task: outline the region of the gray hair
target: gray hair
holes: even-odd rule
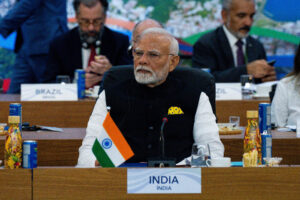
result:
[[[222,9],[224,10],[228,10],[226,11],[230,10],[232,3],[233,0],[222,0]],[[246,0],[249,1],[253,1],[255,4],[255,0]]]
[[[157,34],[166,36],[166,37],[170,42],[170,54],[177,55],[178,55],[179,51],[179,47],[178,42],[175,38],[174,36],[173,36],[168,32],[164,29],[162,28],[158,28],[154,27],[156,28],[151,28],[147,29],[144,31],[142,33],[140,37],[141,39],[144,35],[151,34]]]
[[[160,27],[158,28],[163,28],[163,25],[159,22],[153,19],[147,18],[147,19],[137,22],[134,27],[132,31],[131,45],[133,45],[134,42],[136,42],[137,38],[143,31],[149,28]]]
[[[79,13],[79,8],[80,4],[82,4],[89,8],[93,7],[99,2],[102,6],[104,10],[104,12],[105,14],[108,9],[108,1],[106,0],[74,0],[73,2],[73,6],[76,13]]]
[[[160,23],[160,22],[153,19],[148,18],[143,20],[142,20],[136,23],[132,31],[132,33],[134,33],[140,24],[147,23],[153,23],[153,24],[157,23],[157,26],[161,26],[159,27],[164,28],[162,23]]]

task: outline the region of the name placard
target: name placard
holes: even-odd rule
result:
[[[216,100],[240,100],[242,99],[241,90],[241,84],[239,83],[216,83]]]
[[[76,101],[78,100],[77,89],[77,84],[22,84],[21,87],[21,101]]]
[[[127,193],[145,194],[158,193],[201,193],[201,168],[127,168]]]

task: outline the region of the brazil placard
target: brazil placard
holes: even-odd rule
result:
[[[77,84],[22,84],[21,87],[21,101],[76,101],[78,100],[77,91]]]

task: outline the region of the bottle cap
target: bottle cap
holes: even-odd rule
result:
[[[9,116],[8,119],[8,123],[20,123],[20,116]]]
[[[247,114],[247,118],[258,118],[258,111],[254,110],[250,110],[250,112],[248,109],[246,116]]]

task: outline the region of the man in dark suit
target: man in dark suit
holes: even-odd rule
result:
[[[276,76],[275,69],[266,62],[266,54],[262,44],[257,40],[248,35],[253,22],[253,18],[255,13],[255,4],[254,0],[223,0],[222,9],[222,18],[224,22],[224,25],[219,27],[215,30],[203,36],[195,43],[194,47],[193,58],[192,57],[194,67],[206,68],[210,68],[210,72],[214,75],[216,82],[240,82],[240,76],[244,74],[249,74],[253,76],[257,82],[263,82],[276,80]]]
[[[0,20],[0,34],[6,37],[14,31],[18,30],[18,37],[16,49],[18,53],[13,68],[13,73],[8,93],[20,93],[20,84],[25,83],[41,83],[43,78],[42,76],[46,67],[47,56],[49,48],[49,44],[52,39],[67,31],[66,0],[20,0],[15,5],[7,14],[7,15]],[[19,40],[21,35],[24,40]]]
[[[132,48],[134,48],[134,46],[138,38],[144,30],[149,29],[147,28],[152,28],[156,27],[159,28],[163,28],[163,25],[159,22],[153,19],[149,18],[145,19],[136,23],[132,31],[132,35],[131,44],[129,48],[129,49],[131,52],[129,53],[132,53]]]
[[[108,4],[107,0],[74,0],[73,4],[76,12],[76,16],[79,26],[73,29],[61,36],[57,38],[51,43],[47,69],[44,82],[54,82],[57,75],[69,75],[73,79],[75,69],[84,69],[86,73],[86,88],[89,88],[99,83],[102,79],[104,72],[106,71],[114,65],[120,65],[133,64],[127,52],[127,49],[129,45],[129,41],[128,37],[124,35],[111,30],[104,26]]]

